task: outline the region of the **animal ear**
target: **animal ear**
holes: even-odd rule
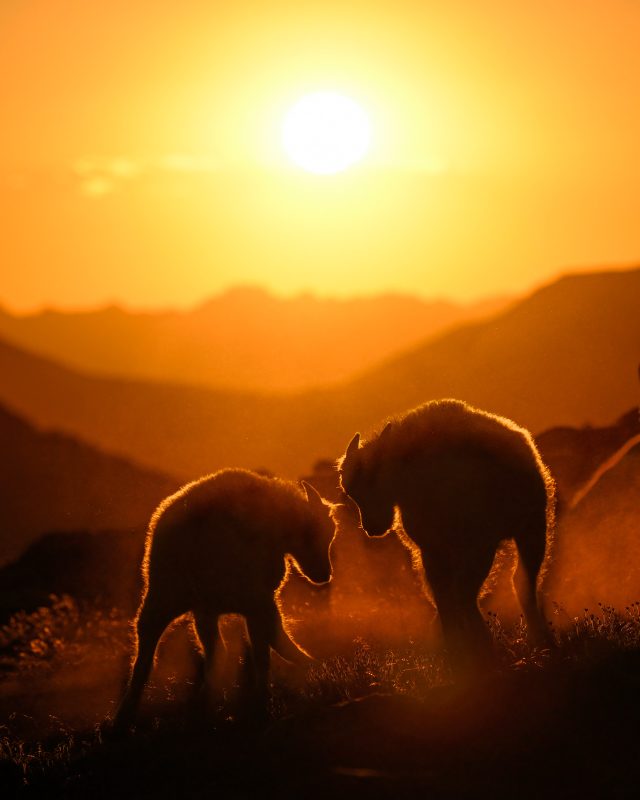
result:
[[[312,504],[324,506],[324,503],[321,496],[314,486],[307,482],[302,479],[301,484],[304,489],[306,493],[308,502]]]
[[[344,457],[348,460],[360,447],[360,433],[356,433],[350,442],[348,446]]]
[[[391,429],[393,424],[392,422],[388,422],[385,427],[382,431],[378,438],[381,440],[387,436]]]

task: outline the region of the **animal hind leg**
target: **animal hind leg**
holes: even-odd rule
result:
[[[148,594],[139,612],[136,621],[137,645],[135,658],[128,682],[122,699],[115,715],[111,731],[115,736],[124,733],[132,724],[139,705],[143,690],[152,668],[158,642],[169,623],[179,615],[161,606],[155,604]]]
[[[220,689],[226,658],[226,647],[220,636],[218,624],[218,612],[200,609],[193,612],[194,627],[203,650],[204,658],[203,683],[202,687],[207,711],[210,713],[214,711],[222,697]],[[219,642],[223,645],[224,653],[217,652],[216,646]]]
[[[545,621],[537,590],[538,577],[546,556],[546,531],[547,525],[546,514],[539,514],[536,519],[532,519],[525,528],[515,539],[518,551],[518,562],[514,576],[514,586],[526,621],[529,634],[533,643],[537,646],[554,646],[554,639]]]

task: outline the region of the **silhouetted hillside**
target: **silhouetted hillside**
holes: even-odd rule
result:
[[[584,607],[594,607],[600,600],[621,608],[640,600],[640,434],[619,451],[597,474],[588,490],[562,518],[558,527],[556,552],[557,566],[553,571],[554,579],[550,582],[549,593],[564,598],[564,604],[571,615],[580,613]]]
[[[36,538],[48,531],[63,530],[117,528],[128,529],[145,527],[152,512],[161,499],[177,488],[177,482],[163,474],[144,469],[124,459],[107,455],[66,435],[41,432],[0,406],[0,564],[15,557]]]
[[[636,406],[610,426],[598,427],[587,426],[577,428],[565,427],[553,428],[542,433],[535,439],[545,462],[552,472],[556,481],[558,494],[564,504],[570,503],[576,493],[591,477],[597,468],[632,438],[640,434],[640,410]]]
[[[84,376],[0,342],[0,401],[28,416],[42,426],[60,429],[151,466],[190,479],[224,466],[265,467],[291,478],[305,473],[318,458],[340,455],[355,430],[365,431],[385,417],[433,398],[457,397],[485,409],[511,417],[536,433],[554,426],[604,425],[638,402],[637,366],[640,349],[640,268],[632,271],[573,275],[551,284],[489,321],[466,325],[364,374],[356,380],[320,391],[272,396]]]
[[[19,317],[0,310],[0,337],[32,352],[49,357],[75,369],[105,375],[174,382],[229,389],[263,391],[304,389],[350,378],[359,370],[458,323],[499,311],[508,302],[503,298],[462,306],[444,301],[427,302],[410,296],[390,295],[345,300],[321,299],[309,294],[283,300],[257,288],[236,288],[189,311],[134,313],[115,307],[79,313],[48,311]]]
[[[95,603],[109,609],[115,607],[131,617],[139,602],[142,580],[140,567],[144,550],[145,528],[140,527],[133,530],[111,531],[93,531],[81,530],[46,534],[31,544],[15,561],[0,567],[0,625],[18,610],[31,611],[48,603],[52,594],[72,596],[76,601]]]
[[[7,377],[0,384],[0,401],[43,428],[64,431],[94,444],[108,452],[121,454],[153,469],[165,470],[184,480],[195,478],[223,466],[270,466],[281,462],[289,443],[274,434],[286,424],[289,402],[294,412],[298,401],[173,385],[90,377],[83,375],[0,341],[0,373]],[[299,450],[294,456],[305,463]]]
[[[640,433],[640,412],[637,406],[618,419],[614,424],[601,427],[586,426],[579,428],[553,428],[540,434],[535,438],[545,463],[551,470],[555,479],[558,492],[564,503],[570,503],[576,493],[594,473],[596,469],[629,440]]]

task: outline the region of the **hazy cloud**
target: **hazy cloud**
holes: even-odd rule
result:
[[[78,177],[79,181],[78,187],[80,192],[88,197],[98,198],[117,190],[120,183],[138,177],[143,171],[140,162],[130,158],[122,157],[105,157],[85,156],[76,160],[72,166],[73,173]]]
[[[121,156],[112,157],[98,156],[84,156],[77,159],[72,166],[72,171],[77,178],[79,191],[88,197],[97,198],[118,190],[124,182],[135,180],[145,175],[160,173],[193,174],[215,172],[219,167],[219,163],[214,157],[179,153],[171,153],[155,158],[143,159]]]
[[[135,177],[141,173],[142,169],[140,162],[130,158],[120,157],[85,157],[77,159],[73,166],[73,169],[75,173],[82,177],[101,175],[110,177],[114,179],[126,179]]]
[[[89,197],[98,198],[110,193],[116,188],[115,182],[106,177],[96,176],[92,176],[81,180],[79,187],[81,193]]]

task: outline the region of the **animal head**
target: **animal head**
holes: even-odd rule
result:
[[[330,580],[332,572],[330,553],[330,548],[336,529],[332,513],[333,506],[324,500],[315,488],[305,481],[301,481],[302,487],[306,494],[307,502],[307,516],[308,524],[306,529],[303,533],[303,539],[297,543],[295,555],[306,576],[315,583],[325,583]]]
[[[382,535],[392,526],[394,519],[394,502],[389,499],[387,490],[381,479],[379,466],[371,453],[361,446],[360,434],[356,433],[339,462],[340,485],[343,490],[359,507],[362,520],[362,525],[369,535],[376,536]],[[383,442],[391,427],[389,423],[376,442]]]

